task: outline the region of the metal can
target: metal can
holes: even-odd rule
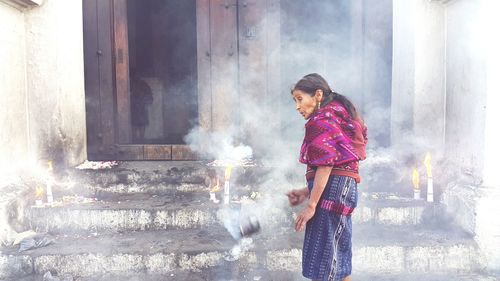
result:
[[[242,237],[246,237],[256,233],[260,231],[260,224],[256,216],[250,216],[244,218],[240,220],[240,233]]]

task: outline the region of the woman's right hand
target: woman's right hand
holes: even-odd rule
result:
[[[307,199],[309,195],[309,191],[307,187],[306,187],[302,189],[296,189],[292,190],[287,193],[286,194],[288,198],[289,202],[291,206],[295,206],[300,204]]]

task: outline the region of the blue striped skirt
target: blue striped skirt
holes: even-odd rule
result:
[[[324,190],[316,208],[315,215],[310,219],[306,225],[305,235],[303,248],[302,267],[303,276],[307,278],[317,280],[332,281],[341,280],[351,274],[352,266],[352,246],[351,242],[352,230],[351,214],[357,204],[357,184],[353,178],[344,176],[331,175]],[[313,181],[308,181],[308,187],[310,191],[312,189]]]

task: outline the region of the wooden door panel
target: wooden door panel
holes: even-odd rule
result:
[[[82,2],[83,16],[84,55],[85,98],[87,131],[87,146],[88,154],[92,155],[97,153],[102,141],[98,136],[100,132],[100,95],[98,54],[97,19],[97,4],[96,0],[86,0]]]
[[[100,131],[97,137],[102,138],[101,145],[98,150],[101,153],[106,153],[106,151],[111,145],[115,143],[115,129],[114,122],[115,118],[114,87],[113,62],[112,31],[112,10],[111,1],[96,0],[97,4],[98,46],[97,54],[98,53],[99,74],[100,102]]]
[[[107,158],[103,155],[115,141],[114,134],[115,130],[114,125],[114,114],[113,85],[114,81],[112,68],[113,64],[112,47],[111,20],[112,16],[111,5],[109,1],[91,0],[83,0],[83,12],[84,44],[86,107],[88,151],[89,159]]]
[[[129,63],[128,40],[127,13],[127,0],[113,0],[114,53],[115,55],[115,74],[116,96],[118,143],[123,144],[127,144],[131,142],[131,131],[130,108],[129,83]]]
[[[211,0],[210,13],[210,20],[211,60],[212,102],[212,126],[213,130],[227,130],[231,125],[238,124],[235,119],[237,116],[239,100],[238,91],[238,82],[237,17],[237,0]]]
[[[211,35],[210,30],[210,0],[197,0],[196,14],[197,26],[197,53],[198,87],[198,103],[199,125],[207,131],[212,129],[212,94],[211,71],[211,62],[212,52],[210,44],[210,39]]]
[[[267,66],[266,47],[266,35],[267,23],[266,19],[267,1],[250,0],[239,5],[239,32],[238,36],[239,44],[239,60],[240,84],[239,92],[243,99],[250,99],[253,101],[258,101],[265,102],[266,94],[266,81],[267,79],[265,70]]]
[[[171,160],[172,158],[172,145],[144,145],[144,159],[147,160]]]

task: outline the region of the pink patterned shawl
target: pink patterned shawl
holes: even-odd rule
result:
[[[331,166],[341,168],[357,173],[358,167],[357,162],[366,158],[365,149],[367,141],[367,129],[361,120],[356,120],[352,119],[343,105],[335,101],[333,101],[322,108],[317,110],[309,120],[305,123],[305,137],[301,148],[299,161],[310,166]]]

